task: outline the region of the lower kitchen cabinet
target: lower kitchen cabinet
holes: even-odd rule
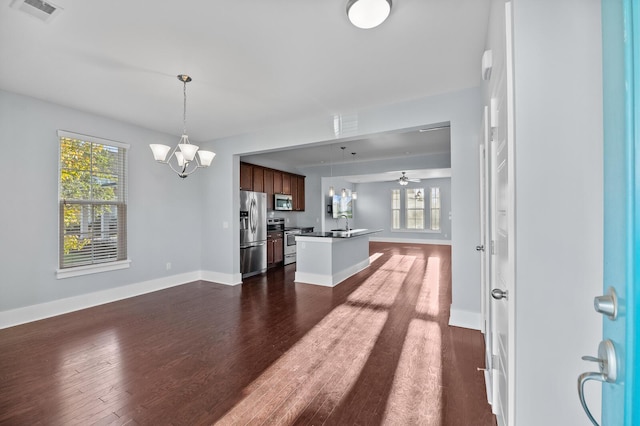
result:
[[[284,257],[284,242],[283,238],[284,236],[282,231],[272,231],[268,232],[267,239],[267,267],[271,267],[276,266],[283,263]]]

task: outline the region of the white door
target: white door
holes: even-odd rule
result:
[[[491,231],[491,275],[490,290],[492,298],[490,309],[492,329],[493,376],[492,380],[493,390],[492,402],[499,426],[514,424],[514,399],[513,364],[509,361],[514,359],[514,340],[512,334],[514,329],[515,271],[515,223],[514,172],[513,77],[511,3],[507,2],[505,6],[505,51],[504,62],[494,70],[495,81],[491,88],[492,95],[490,113],[491,140],[490,159],[491,176],[490,180],[491,208],[490,213]]]
[[[481,263],[481,293],[482,295],[481,306],[482,321],[481,330],[484,334],[485,344],[485,380],[488,403],[492,404],[493,391],[492,382],[492,376],[491,372],[493,366],[492,335],[491,315],[490,311],[491,305],[490,286],[490,242],[488,237],[491,235],[490,230],[490,194],[489,187],[490,183],[489,174],[489,148],[490,144],[489,131],[489,108],[485,105],[481,129],[481,135],[482,139],[479,149],[479,169],[480,173],[479,177],[480,187],[480,244],[475,249],[480,253]]]

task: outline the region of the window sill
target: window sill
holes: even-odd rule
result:
[[[429,230],[427,229],[423,230],[403,229],[391,229],[390,232],[395,233],[414,233],[435,234],[441,234],[441,230]]]
[[[126,259],[128,260],[112,262],[101,264],[89,265],[70,268],[62,269],[58,269],[56,272],[56,278],[61,279],[85,275],[129,268],[130,267],[131,259]]]

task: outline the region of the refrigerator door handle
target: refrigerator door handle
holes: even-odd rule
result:
[[[261,242],[259,243],[253,243],[249,245],[243,245],[239,247],[242,249],[246,249],[256,247],[264,246],[267,243],[265,242]]]

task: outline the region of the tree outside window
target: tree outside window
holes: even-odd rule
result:
[[[127,149],[123,144],[105,142],[101,143],[76,135],[60,132],[60,159],[59,192],[60,220],[60,269],[123,260],[127,258],[126,241],[126,182],[125,178]]]

